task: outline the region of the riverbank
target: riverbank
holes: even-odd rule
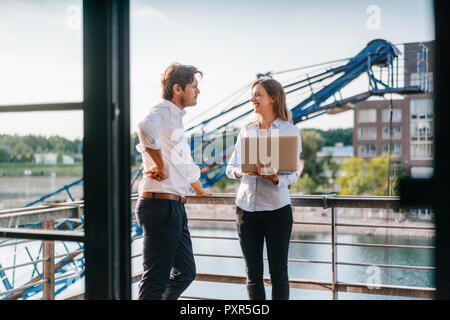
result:
[[[66,185],[70,185],[79,180],[81,177],[69,176],[25,176],[20,177],[0,177],[0,210],[5,209],[19,208],[37,200],[46,195],[54,192],[62,188]],[[83,196],[83,184],[81,183],[70,188],[70,195],[76,200],[80,200]],[[58,194],[51,197],[48,201],[66,202],[71,200],[68,193],[64,190]]]
[[[0,167],[0,177],[24,177],[28,176],[49,177],[61,176],[80,177],[83,175],[83,163],[67,164],[44,164],[22,163],[2,163]]]

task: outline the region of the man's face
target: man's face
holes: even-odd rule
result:
[[[194,81],[191,83],[186,85],[185,89],[182,94],[181,99],[181,103],[183,107],[195,106],[197,102],[197,97],[200,92],[198,88],[198,81],[196,77],[194,77]]]

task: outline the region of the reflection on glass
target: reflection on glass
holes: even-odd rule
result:
[[[63,202],[83,199],[82,171],[83,161],[82,155],[83,117],[83,111],[71,111],[69,112],[43,112],[9,113],[3,114],[0,120],[0,210],[4,209],[19,208],[32,204],[41,204],[45,202]],[[39,201],[41,198],[51,194],[52,196]],[[73,185],[71,188],[64,189],[64,186]]]
[[[2,75],[0,79],[0,105],[29,104],[59,102],[76,102],[82,100],[82,0],[40,1],[11,1],[0,1],[0,68]]]
[[[151,2],[143,0],[132,0],[131,8],[132,99],[132,132],[148,111],[160,98],[160,75],[172,61],[196,65],[205,75],[201,83],[198,105],[188,110],[184,120],[186,129],[226,110],[250,97],[250,91],[244,86],[256,79],[256,75],[271,71],[273,77],[286,84],[311,79],[312,86],[305,85],[303,89],[294,91],[294,86],[286,87],[288,105],[294,107],[313,94],[313,100],[306,102],[305,107],[310,107],[322,93],[323,86],[316,85],[310,77],[330,69],[324,63],[347,57],[351,58],[382,30],[385,40],[398,42],[432,40],[432,7],[405,11],[397,2],[382,1],[379,7],[362,2],[307,5],[299,1],[258,2],[258,6],[244,2],[211,2],[199,1],[187,3],[179,2],[174,10],[172,2]],[[325,131],[304,141],[305,170],[299,180],[309,193],[339,193],[339,189],[330,191],[327,178],[340,171],[347,176],[358,177],[351,183],[370,195],[376,180],[386,180],[388,165],[378,159],[370,160],[382,151],[383,144],[389,143],[390,131],[381,128],[389,123],[389,114],[374,102],[360,109],[361,101],[354,104],[354,111],[320,115],[297,125],[302,129],[317,128]],[[410,264],[415,262],[426,265],[433,260],[428,251],[416,250],[400,261],[395,259],[396,251],[383,248],[349,247],[339,247],[338,258],[344,260],[358,259],[362,262],[388,264],[391,256],[394,263]],[[320,139],[321,134],[329,136],[331,128],[357,127],[354,122],[366,123],[376,129],[353,130],[351,138],[371,139],[355,145],[354,155],[366,157],[362,160],[347,161],[353,154],[346,154],[326,162],[315,156],[324,144],[327,148],[345,140],[333,132],[333,139]],[[247,299],[244,285],[213,283],[195,281],[183,294],[189,296],[228,299],[232,298]],[[244,260],[196,256],[197,270],[202,273],[245,274]],[[241,256],[238,241],[193,238],[194,253]],[[401,139],[403,157],[408,161],[410,121],[409,105],[405,108],[402,103],[395,101],[393,139]],[[331,281],[330,264],[289,262],[289,273],[292,278]],[[289,258],[331,261],[331,246],[294,243],[290,246]],[[368,89],[366,79],[359,78],[329,98],[325,104],[349,97],[361,98]],[[366,282],[371,275],[367,273],[367,268],[339,267],[338,281]],[[193,236],[236,237],[236,229],[227,230],[227,224],[217,222],[217,229],[196,229],[190,221]],[[430,272],[425,277],[419,272],[404,273],[405,281],[399,283],[386,278],[383,269],[381,276],[383,283],[405,285],[428,285]],[[297,240],[331,241],[329,225],[320,233],[315,225],[309,232],[295,232],[292,237]],[[216,130],[220,125],[235,118],[243,112],[252,111],[251,106],[247,109],[235,109],[224,118],[216,119],[198,129],[207,132]],[[343,241],[390,243],[388,239],[367,234],[373,230],[364,229],[360,234],[349,234]],[[291,290],[292,299],[332,298],[327,290]],[[321,222],[329,222],[330,216],[315,208],[303,208],[305,213],[296,217],[302,222],[315,218]],[[400,64],[400,87],[410,85],[404,72],[417,72],[417,51],[415,49],[412,66]],[[192,211],[202,213],[202,217],[215,217],[221,210],[198,204]],[[216,192],[223,186],[222,192],[233,192],[233,182],[221,179],[213,187]],[[373,221],[377,218],[374,213],[374,217],[354,217],[354,223]],[[179,30],[194,37],[181,37],[174,42],[166,41],[179,34]],[[400,20],[410,28],[388,28]],[[401,164],[391,163],[391,172],[401,172]],[[247,119],[229,125],[239,130]],[[142,261],[133,260],[137,272],[142,270]],[[307,37],[298,37],[299,30],[310,30]],[[385,72],[379,79],[386,83],[391,74]],[[418,251],[419,256],[426,252],[422,259],[410,262]],[[382,70],[375,67],[372,74],[377,79]],[[142,238],[132,243],[139,252]],[[253,27],[261,25],[261,20],[265,22],[260,33]],[[359,166],[369,169],[367,163],[374,163],[370,170],[358,170]],[[382,216],[379,223],[394,223]],[[383,89],[383,84],[373,82],[374,88]],[[264,261],[265,276],[269,275],[267,261]],[[347,172],[340,163],[345,161],[349,164]],[[333,160],[339,160],[341,168],[332,165]],[[384,12],[403,12],[391,17]],[[232,218],[235,214],[231,205],[228,218]],[[418,28],[418,20],[429,28]],[[327,78],[326,86],[337,78]],[[411,163],[405,163],[405,170],[409,171]],[[355,297],[372,298],[373,294]],[[336,62],[332,67],[339,67],[342,62]],[[269,298],[271,288],[266,286]],[[232,15],[234,24],[228,23]],[[292,73],[284,70],[297,70]],[[405,236],[404,243],[409,241]]]
[[[44,112],[4,113],[0,119],[0,228],[43,229],[82,231],[84,227],[83,222],[79,214],[83,212],[73,203],[83,199],[83,159],[82,155],[83,145],[83,111],[68,111],[66,112]],[[0,239],[0,299],[41,299],[45,290],[43,286],[43,260],[47,258],[47,241],[32,240]],[[55,294],[57,298],[74,291],[84,290],[84,264],[82,243],[56,241],[53,246],[54,256]],[[56,208],[66,202],[73,204],[73,209]],[[12,212],[16,215],[14,220],[8,219],[7,214]],[[37,285],[23,288],[30,281],[35,281]],[[44,211],[54,206],[51,217]],[[33,261],[38,262],[21,267],[17,265]],[[24,214],[25,210],[33,208],[34,213]]]
[[[0,288],[0,300],[29,300],[50,299],[55,298],[60,300],[69,295],[84,291],[84,248],[83,243],[62,241],[49,241],[14,239],[0,239],[0,273],[1,277]],[[54,286],[49,285],[44,282],[54,278]],[[53,261],[49,262],[51,258]]]

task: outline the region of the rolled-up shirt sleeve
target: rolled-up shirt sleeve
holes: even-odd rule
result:
[[[156,150],[161,149],[161,144],[160,133],[162,126],[163,120],[161,114],[157,112],[150,112],[146,118],[138,124],[138,133],[139,139],[142,145],[138,148],[144,151],[146,147],[152,149]]]
[[[290,173],[279,173],[278,176],[279,182],[277,185],[278,187],[282,187],[287,186],[291,184],[295,184],[298,179],[298,172],[294,172]]]
[[[242,130],[241,130],[238,135],[236,143],[234,147],[234,150],[229,160],[226,170],[226,174],[228,178],[233,179],[238,179],[235,175],[236,170],[241,168],[241,138]]]
[[[189,154],[187,157],[186,169],[187,175],[187,179],[190,185],[191,184],[195,182],[200,179],[201,174],[200,169],[194,162],[191,155]]]

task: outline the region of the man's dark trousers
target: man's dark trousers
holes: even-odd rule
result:
[[[175,200],[159,199],[139,198],[136,204],[136,215],[138,222],[144,231],[143,250],[143,260],[144,272],[139,287],[139,300],[176,300],[195,278],[196,274],[195,262],[192,248],[192,244],[188,227],[186,212],[183,204]]]

